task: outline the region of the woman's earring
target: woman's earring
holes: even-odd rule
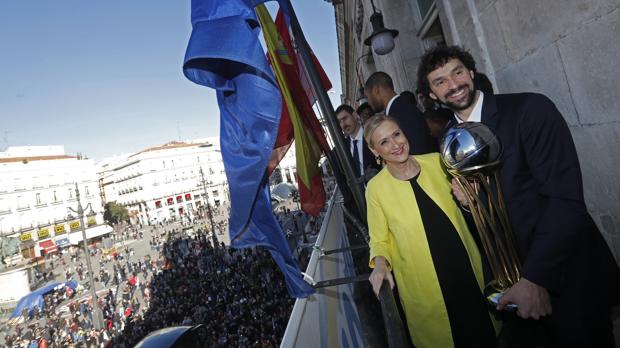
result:
[[[382,158],[379,156],[375,156],[375,158],[377,165],[382,165]]]

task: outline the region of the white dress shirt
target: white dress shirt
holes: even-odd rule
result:
[[[479,91],[479,97],[467,121],[463,121],[458,114],[459,113],[454,113],[456,119],[458,123],[469,122],[481,122],[481,117],[484,95],[482,91]]]
[[[387,105],[385,112],[386,115],[389,115],[389,111],[394,100],[400,96],[401,95],[397,94],[391,98]]]
[[[357,140],[357,147],[359,159],[361,163],[360,164],[360,171],[362,176],[364,174],[363,157],[363,134],[364,132],[363,127],[360,126],[358,130],[358,131],[354,137],[351,137],[350,146],[350,152],[353,157],[353,150],[354,148],[353,144],[353,140]]]

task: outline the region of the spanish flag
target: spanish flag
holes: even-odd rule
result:
[[[307,213],[315,216],[319,214],[325,202],[325,194],[318,164],[322,153],[329,150],[323,131],[313,111],[308,98],[300,81],[300,75],[296,57],[289,39],[286,43],[277,31],[276,26],[264,5],[260,5],[255,8],[268,49],[268,53],[272,67],[281,91],[283,103],[278,135],[268,170],[273,170],[286,151],[294,137],[297,163],[297,179],[300,193],[301,209]],[[286,34],[288,40],[288,32]]]

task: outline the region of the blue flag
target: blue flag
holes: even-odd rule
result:
[[[282,103],[279,89],[258,38],[259,29],[253,8],[260,0],[192,0],[192,32],[187,49],[183,68],[185,76],[195,83],[215,89],[220,110],[220,140],[224,164],[229,185],[231,198],[230,227],[231,246],[237,248],[263,246],[269,249],[273,258],[284,274],[289,294],[294,297],[306,297],[314,292],[313,288],[306,282],[292,256],[283,233],[272,211],[266,170],[274,145],[278,128]]]

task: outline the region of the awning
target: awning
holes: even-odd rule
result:
[[[99,226],[90,227],[85,230],[86,234],[86,238],[89,239],[97,237],[113,232],[113,228],[108,225],[97,225]],[[81,232],[69,233],[69,239],[71,244],[76,245],[83,240]]]
[[[70,242],[68,238],[66,237],[55,240],[55,242],[57,247],[62,247],[60,248],[70,245]]]
[[[47,240],[45,240],[39,243],[39,245],[45,252],[45,254],[49,254],[57,251],[58,249],[56,245],[54,244],[53,240],[49,239]]]

